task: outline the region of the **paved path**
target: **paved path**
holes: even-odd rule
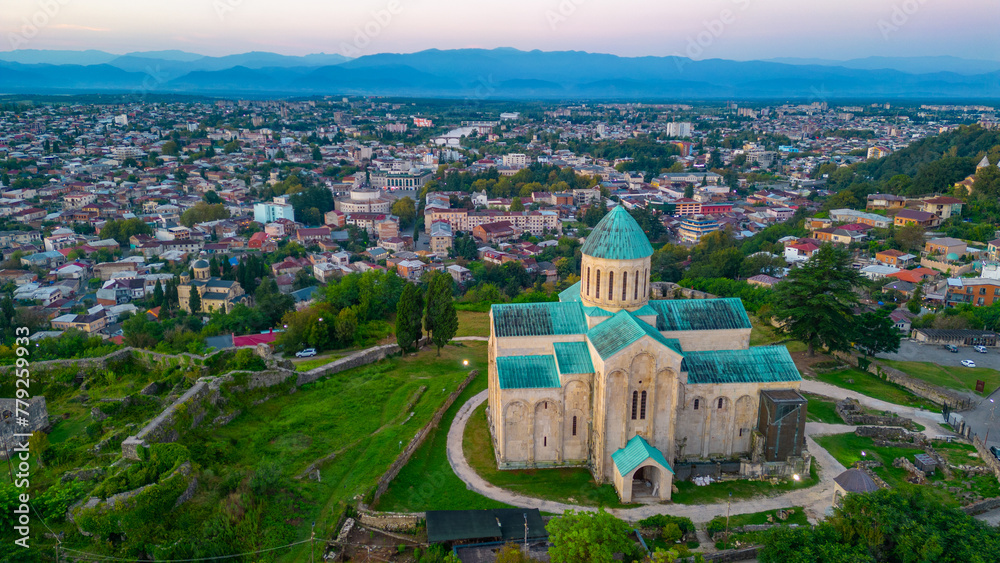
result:
[[[820,519],[831,504],[833,493],[833,477],[845,470],[826,450],[819,447],[809,435],[813,432],[820,434],[851,431],[854,427],[845,425],[817,425],[809,422],[806,427],[808,450],[817,459],[820,482],[811,487],[774,496],[732,502],[730,509],[731,514],[751,513],[803,505],[811,522]],[[494,500],[518,507],[537,508],[542,511],[559,514],[566,510],[595,511],[596,507],[579,506],[525,496],[490,484],[476,474],[465,459],[462,444],[465,429],[472,412],[487,400],[488,391],[483,391],[472,398],[459,410],[449,430],[447,440],[447,454],[451,467],[459,478],[466,483],[468,489]],[[726,503],[701,505],[654,504],[625,509],[610,509],[611,513],[626,520],[635,521],[656,514],[668,514],[690,518],[695,522],[706,522],[717,516],[726,515]]]
[[[489,340],[488,337],[476,336],[464,336],[450,339],[453,341],[481,341],[485,342]]]
[[[932,438],[941,435],[955,435],[955,433],[945,429],[939,425],[943,420],[940,414],[917,408],[898,405],[877,399],[849,390],[825,383],[813,380],[803,379],[799,390],[840,400],[849,397],[856,399],[864,406],[883,411],[890,411],[904,417],[911,418],[925,427],[924,434]]]

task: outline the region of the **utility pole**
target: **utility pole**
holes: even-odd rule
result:
[[[527,557],[528,554],[528,546],[527,542],[528,530],[528,526],[526,513],[523,513],[525,533],[524,536],[524,552]]]
[[[731,506],[732,492],[729,493],[729,498],[727,502],[727,510],[726,529],[726,533],[724,542],[728,545],[729,535],[730,510]]]
[[[311,534],[310,543],[310,559],[311,563],[314,563],[314,551],[315,529],[315,522],[312,522]]]

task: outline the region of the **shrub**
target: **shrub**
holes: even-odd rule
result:
[[[662,514],[658,514],[649,517],[638,522],[639,526],[645,528],[657,528],[662,529],[671,524],[677,525],[682,534],[695,531],[695,526],[690,518],[680,517]]]

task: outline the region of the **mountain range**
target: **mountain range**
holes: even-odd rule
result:
[[[427,50],[408,54],[373,54],[351,59],[335,54],[290,56],[258,51],[215,58],[181,51],[138,52],[119,55],[98,51],[55,51],[25,50],[0,52],[0,93],[71,93],[90,92],[177,93],[255,97],[297,95],[372,95],[477,99],[610,99],[679,100],[790,98],[818,101],[837,98],[958,99],[990,99],[1000,97],[1000,62],[946,57],[874,57],[844,61],[786,58],[763,61],[699,60],[673,56],[626,57],[577,51],[542,52],[500,48],[484,49]]]

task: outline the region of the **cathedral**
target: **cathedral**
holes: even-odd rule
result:
[[[653,250],[642,229],[620,205],[608,213],[591,232],[582,248],[581,281],[560,293],[560,302],[493,305],[490,314],[488,418],[499,469],[587,466],[598,482],[613,483],[623,502],[669,500],[677,464],[709,460],[740,460],[742,474],[773,474],[775,468],[804,457],[804,401],[797,392],[801,378],[785,346],[750,346],[751,323],[740,299],[650,299],[650,264]]]

